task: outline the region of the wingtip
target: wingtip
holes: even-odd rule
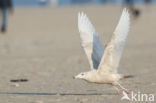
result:
[[[79,11],[78,13],[78,17],[79,16],[86,14],[82,11]]]
[[[78,19],[80,17],[81,13],[82,12],[78,12]]]
[[[78,12],[78,21],[83,23],[88,19],[87,16],[84,12]]]
[[[129,10],[126,8],[124,8],[123,11],[123,13],[127,14],[128,16],[129,14]]]
[[[122,10],[127,12],[128,10],[129,9],[125,8]]]
[[[129,12],[127,8],[124,8],[122,14],[122,16],[125,16],[128,20],[129,21],[130,20],[130,16]]]
[[[78,17],[80,14],[80,12],[78,12]]]
[[[88,18],[87,14],[84,13],[84,12],[78,12],[78,29],[79,29],[79,33],[81,30],[84,30],[86,31],[89,30],[89,32],[91,32],[92,33],[95,32],[95,29],[89,18]],[[86,29],[86,30],[85,29]]]

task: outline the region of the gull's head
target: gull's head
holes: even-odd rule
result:
[[[80,73],[73,78],[75,79],[86,79],[88,73],[87,72],[83,72],[81,73]]]

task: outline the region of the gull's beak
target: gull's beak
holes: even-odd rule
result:
[[[73,79],[77,79],[79,77],[77,76],[73,76]]]
[[[73,79],[76,79],[76,76],[73,76]]]

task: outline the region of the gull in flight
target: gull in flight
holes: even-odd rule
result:
[[[78,27],[80,34],[81,44],[87,56],[90,66],[91,70],[87,72],[83,72],[74,77],[76,79],[83,79],[89,82],[98,83],[103,83],[112,84],[115,89],[116,89],[118,93],[122,93],[121,90],[126,91],[124,92],[129,93],[129,90],[120,85],[118,81],[123,78],[129,77],[122,74],[120,74],[117,72],[121,56],[125,43],[129,31],[130,21],[130,17],[128,11],[125,9],[124,8],[118,24],[111,38],[108,42],[105,47],[101,44],[97,33],[94,27],[87,16],[83,12],[79,13],[78,14]],[[120,89],[118,88],[119,86],[120,88]]]

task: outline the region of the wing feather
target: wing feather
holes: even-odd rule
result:
[[[125,9],[124,9],[121,16],[118,24],[109,42],[108,42],[104,52],[104,54],[100,63],[98,70],[101,72],[117,72],[117,70],[120,60],[121,56],[125,43],[129,30],[130,20],[129,14],[127,10]]]
[[[90,66],[91,69],[97,69],[102,57],[104,49],[103,45],[101,44],[99,39],[98,34],[95,29],[94,27],[87,16],[82,12],[83,13],[78,13],[78,27],[80,34],[81,43],[82,47],[83,47],[88,59]]]

